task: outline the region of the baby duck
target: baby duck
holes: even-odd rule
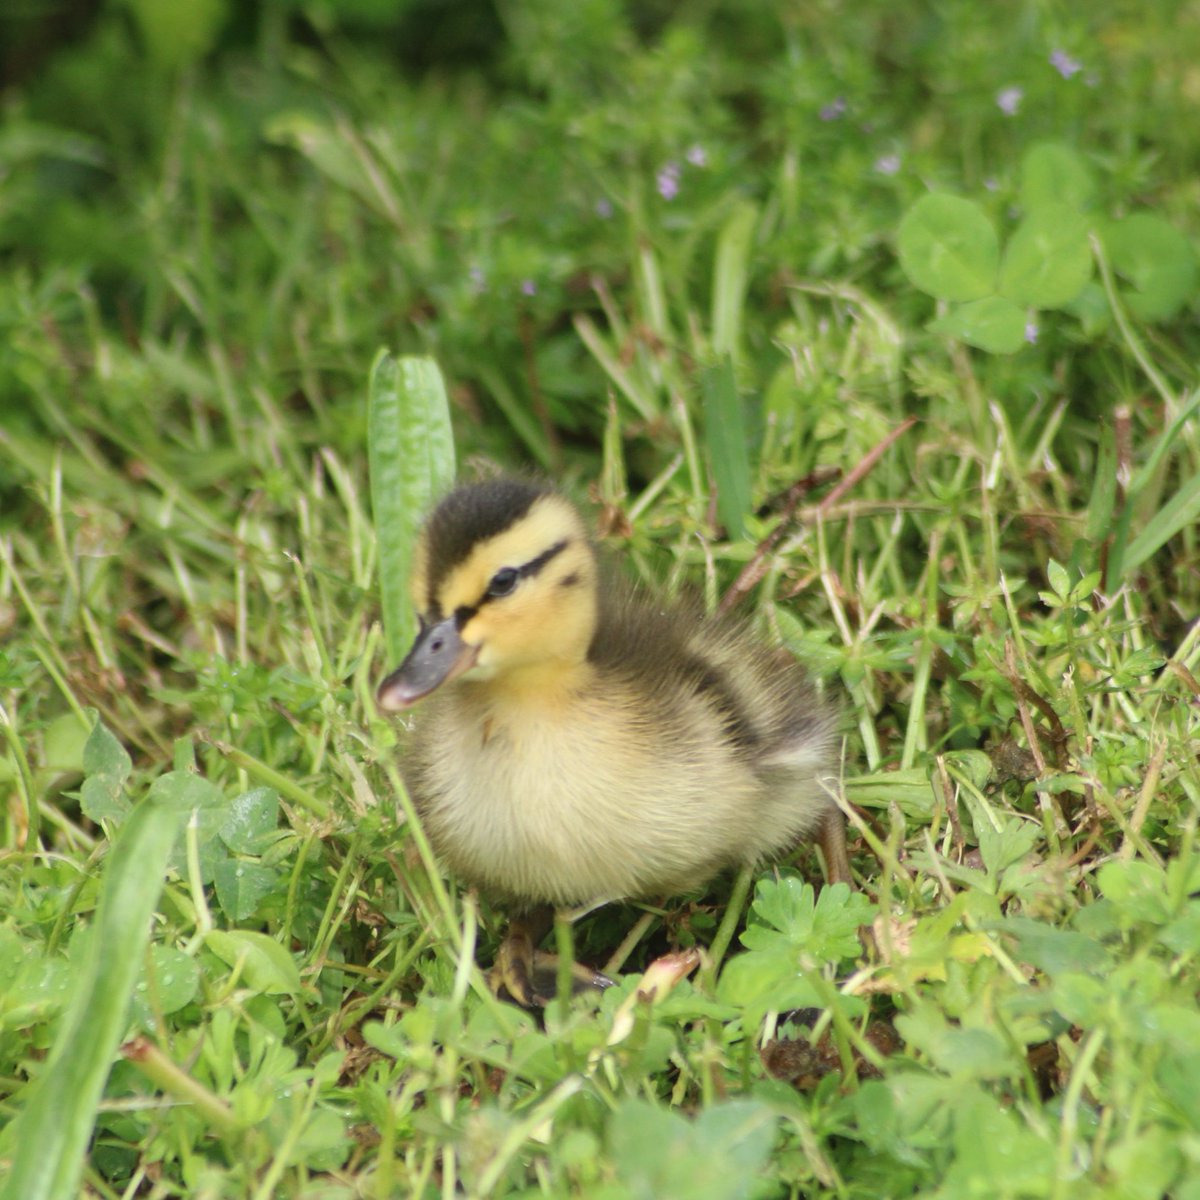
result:
[[[850,880],[843,819],[832,796],[831,775],[837,721],[788,655],[767,649],[740,624],[683,608],[667,609],[603,579],[595,548],[578,510],[554,489],[522,479],[503,478],[456,487],[432,510],[417,542],[411,588],[421,627],[407,658],[377,689],[381,709],[401,712],[434,693],[417,720],[404,776],[433,848],[457,877],[512,907],[513,921],[497,965],[500,981],[520,1004],[544,1003],[532,985],[533,947],[548,927],[552,908],[697,891],[718,872],[787,852],[805,837],[816,836],[830,880]]]

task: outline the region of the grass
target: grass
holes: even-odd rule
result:
[[[988,14],[966,4],[788,14],[764,4],[637,12],[596,0],[579,6],[500,5],[498,35],[451,65],[398,72],[394,48],[448,32],[430,11],[317,13],[264,6],[255,21],[156,33],[117,5],[8,97],[0,237],[0,779],[0,1186],[6,1199],[82,1194],[112,1197],[555,1196],[1200,1197],[1200,1022],[1196,1021],[1200,691],[1195,286],[1172,312],[1145,307],[1160,277],[1103,223],[1148,211],[1191,246],[1198,234],[1187,95],[1197,33],[1179,5],[1099,6],[1085,20],[1033,5]],[[597,966],[626,953],[619,988],[549,1008],[543,1022],[493,998],[482,983],[504,916],[439,872],[399,783],[404,730],[375,711],[372,689],[387,666],[368,467],[367,379],[379,347],[436,357],[448,383],[458,459],[541,468],[587,501],[627,570],[663,593],[696,587],[802,657],[845,711],[844,786],[857,891],[814,890],[815,856],[663,906],[600,910],[570,931],[578,959]],[[1008,236],[1032,146],[1067,145],[1093,179],[1093,293],[1038,316],[1037,342],[990,356],[928,327],[947,310],[911,284],[896,255],[902,218],[930,189],[966,195]],[[702,966],[686,979],[662,955],[696,947]],[[718,968],[703,955],[737,928]]]

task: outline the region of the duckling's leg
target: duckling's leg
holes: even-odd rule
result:
[[[499,947],[496,962],[489,974],[490,985],[498,995],[503,991],[516,1003],[526,1008],[545,1007],[556,994],[559,959],[557,955],[538,950],[537,946],[554,922],[554,912],[550,906],[538,906],[511,919],[506,937]],[[602,974],[575,962],[571,967],[572,989],[575,994],[594,988],[604,989],[614,982]]]
[[[511,917],[506,935],[499,947],[495,963],[489,975],[490,987],[499,995],[506,992],[513,1001],[526,1008],[539,1007],[545,1003],[544,998],[539,996],[534,985],[534,948],[552,925],[554,911],[548,906],[538,906],[525,913]]]
[[[853,887],[851,871],[846,844],[845,821],[843,813],[831,804],[823,817],[816,839],[824,860],[827,877],[830,883],[844,882]]]

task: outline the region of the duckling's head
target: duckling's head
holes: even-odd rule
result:
[[[578,511],[558,493],[525,480],[500,479],[457,487],[436,506],[423,527],[416,550],[410,591],[421,622],[417,639],[403,663],[382,682],[376,696],[381,709],[402,711],[453,679],[511,681],[571,673],[585,661],[596,624],[596,557]]]

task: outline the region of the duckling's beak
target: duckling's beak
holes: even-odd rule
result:
[[[385,711],[392,712],[404,710],[474,665],[480,648],[463,642],[454,616],[437,623],[423,628],[401,666],[383,680],[377,691],[377,704]]]

